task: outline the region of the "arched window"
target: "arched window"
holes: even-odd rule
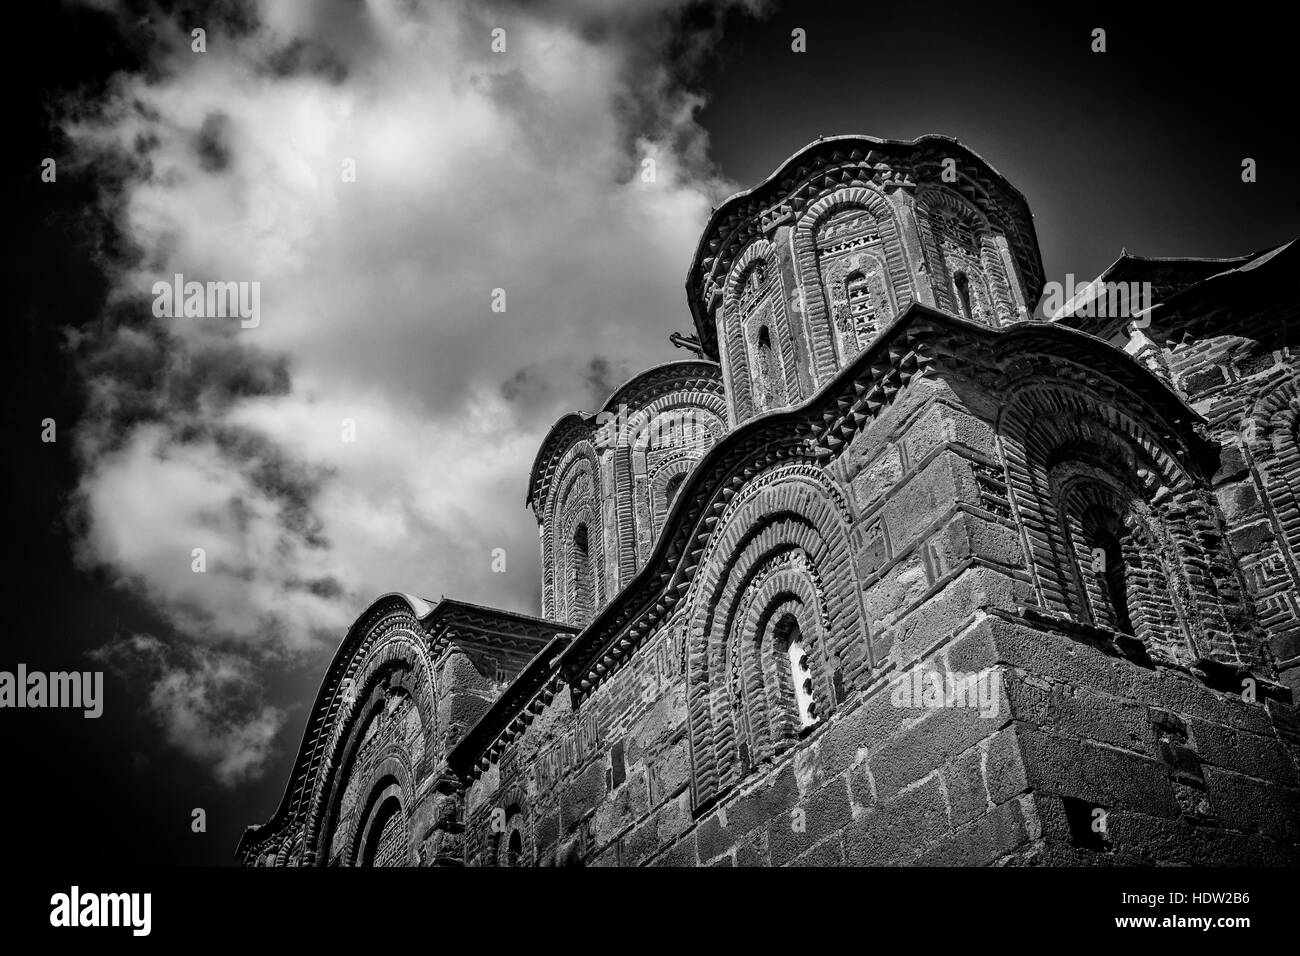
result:
[[[938,278],[936,292],[941,306],[970,321],[998,325],[1000,315],[1009,316],[1010,302],[1006,279],[994,253],[994,239],[987,223],[979,220],[971,210],[938,209],[931,213],[919,212],[934,241],[933,253],[946,274],[946,279],[936,270]]]
[[[771,611],[757,611],[761,604],[751,605],[751,640],[741,640],[727,651],[726,667],[729,695],[736,717],[742,766],[746,769],[795,744],[806,730],[818,724],[821,714],[818,702],[816,667],[812,658],[815,638],[804,631],[799,619],[808,612],[794,590],[810,594],[808,581],[795,582],[803,573],[795,563],[779,559],[773,567],[786,569],[766,576],[767,581],[756,586],[776,599],[778,605]]]
[[[1130,571],[1126,563],[1123,544],[1125,530],[1120,517],[1111,510],[1095,505],[1086,511],[1081,519],[1082,534],[1090,555],[1090,572],[1093,578],[1087,588],[1097,622],[1129,635],[1134,634],[1130,604]]]
[[[854,271],[847,276],[845,282],[845,293],[850,319],[861,343],[865,344],[875,334],[877,321],[876,308],[868,278],[862,271]]]
[[[570,623],[585,623],[589,618],[593,602],[589,533],[586,523],[579,523],[574,529],[570,554],[571,595],[570,614]]]
[[[407,866],[407,834],[400,804],[396,797],[388,797],[375,812],[360,859],[360,866],[368,867]]]
[[[1190,599],[1183,576],[1176,571],[1180,562],[1168,528],[1143,498],[1140,491],[1100,467],[1100,463],[1076,462],[1057,465],[1060,520],[1073,549],[1077,597],[1071,603],[1078,618],[1101,627],[1139,638],[1149,648],[1185,646],[1185,609]]]
[[[525,815],[520,805],[512,802],[505,810],[504,828],[493,837],[493,842],[489,848],[487,858],[489,865],[514,868],[526,865],[523,836]]]
[[[769,328],[765,324],[759,328],[756,338],[757,353],[756,388],[759,408],[763,410],[779,407],[784,404],[784,397],[779,370],[773,348]]]
[[[784,640],[788,670],[786,676],[793,692],[800,730],[811,726],[817,722],[816,704],[813,694],[812,673],[808,657],[797,622],[789,617],[783,629],[785,633]]]
[[[972,304],[969,279],[964,272],[957,272],[954,277],[954,288],[959,309],[962,317],[969,320],[973,318]]]

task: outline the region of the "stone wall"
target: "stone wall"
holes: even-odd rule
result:
[[[1282,669],[1282,679],[1293,691],[1300,690],[1300,539],[1300,447],[1295,436],[1300,404],[1296,363],[1289,350],[1273,348],[1274,343],[1240,335],[1208,335],[1173,347],[1166,353],[1173,382],[1195,410],[1206,418],[1211,435],[1224,447],[1220,467],[1214,478],[1215,493],[1229,528],[1229,539],[1263,626],[1269,632],[1272,652]]]
[[[685,865],[1299,862],[1296,713],[1245,635],[1165,657],[1152,633],[1129,634],[1091,621],[1072,597],[1057,604],[1025,551],[1037,540],[1017,506],[1009,455],[1028,461],[1049,416],[1040,410],[1033,430],[1019,431],[1007,422],[1017,388],[955,366],[912,380],[824,466],[782,464],[752,475],[719,517],[684,607],[575,708],[565,689],[466,791],[471,864],[498,864],[503,803],[510,802],[530,834],[525,862],[601,865]],[[763,642],[762,614],[745,596],[763,592],[766,556],[796,549],[803,555],[781,593],[812,606],[801,627],[816,659],[811,669],[819,717],[810,727],[796,728],[759,666],[746,690],[729,684],[724,634]],[[1193,448],[1163,435],[1171,481],[1198,461]],[[1100,428],[1122,434],[1112,399],[1098,398],[1091,412]],[[1173,492],[1163,506],[1170,521],[1191,520]],[[1150,406],[1139,419],[1157,433],[1164,413]],[[1200,583],[1188,586],[1189,607],[1209,601]],[[1063,448],[1081,437],[1069,428],[1056,436]],[[1215,608],[1242,597],[1219,589]],[[1252,618],[1248,603],[1220,612]],[[796,581],[806,573],[816,586],[804,593]],[[1068,399],[1068,373],[1056,396]]]

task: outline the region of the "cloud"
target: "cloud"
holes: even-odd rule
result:
[[[522,506],[529,464],[550,423],[570,408],[595,406],[628,374],[675,357],[666,334],[691,326],[680,285],[711,205],[737,188],[713,170],[689,78],[725,20],[683,0],[470,3],[340,2],[221,6],[206,16],[206,53],[192,52],[190,30],[156,10],[130,24],[150,35],[150,69],[118,77],[105,100],[70,105],[65,126],[81,164],[104,175],[105,201],[131,251],[107,262],[113,292],[102,323],[71,337],[93,411],[80,428],[79,557],[146,599],[172,628],[173,665],[156,673],[152,706],[172,738],[230,780],[261,767],[277,709],[297,702],[238,695],[243,721],[226,724],[211,717],[218,694],[256,682],[239,664],[319,670],[344,629],[375,595],[392,590],[452,596],[536,613],[539,593],[535,522]],[[261,323],[244,330],[237,319],[153,318],[150,289],[178,273],[192,281],[259,282]],[[492,549],[507,550],[507,574],[491,573]],[[759,4],[719,2],[718,9],[760,12]],[[505,30],[505,53],[490,48],[496,28]],[[497,289],[505,291],[506,312],[490,308]],[[195,548],[203,548],[207,569],[195,572]]]
[[[207,767],[216,781],[229,788],[261,773],[270,756],[274,740],[284,724],[284,711],[260,700],[261,690],[249,661],[240,655],[220,653],[197,645],[169,645],[151,635],[139,634],[113,642],[92,652],[92,658],[137,683],[151,688],[146,708],[164,729],[168,744]]]

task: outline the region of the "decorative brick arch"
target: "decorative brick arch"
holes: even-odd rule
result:
[[[799,382],[794,331],[788,309],[784,282],[775,247],[766,238],[758,238],[748,244],[733,263],[726,280],[719,334],[726,377],[739,421],[751,417],[757,410],[753,386],[755,355],[752,340],[756,324],[769,325],[769,334],[775,338],[784,403],[797,402],[803,397]],[[760,267],[766,270],[762,291],[751,301],[747,301],[742,290],[750,275]]]
[[[543,567],[549,579],[543,581],[544,615],[559,620],[570,620],[571,535],[580,522],[587,526],[592,603],[589,613],[593,612],[603,603],[605,595],[603,523],[601,519],[601,497],[600,471],[594,447],[590,441],[581,440],[569,449],[557,471],[557,480],[552,483],[544,511],[546,517],[542,529]]]
[[[634,443],[639,435],[657,419],[666,413],[684,409],[702,413],[702,417],[714,440],[720,439],[726,428],[725,422],[726,410],[725,397],[716,393],[696,391],[687,393],[676,393],[662,396],[636,412],[629,419],[628,432]]]
[[[688,362],[665,365],[623,386],[611,400],[626,399],[616,407],[608,436],[613,445],[603,453],[611,456],[614,488],[612,506],[618,560],[605,563],[607,568],[617,567],[617,580],[606,579],[605,591],[609,597],[630,580],[652,551],[655,536],[649,490],[646,483],[647,458],[658,458],[661,453],[648,449],[640,437],[663,416],[677,416],[702,423],[709,431],[708,443],[696,451],[697,459],[726,432],[727,399],[720,371],[713,363]],[[607,402],[606,415],[612,411]],[[618,420],[625,413],[626,421]]]
[[[246,830],[238,851],[242,860],[264,866],[273,851],[280,865],[317,865],[316,852],[326,792],[338,767],[339,740],[355,719],[359,674],[375,648],[381,647],[395,635],[401,635],[403,644],[425,658],[418,670],[427,675],[432,652],[425,649],[427,634],[421,622],[434,609],[416,596],[394,592],[378,597],[348,629],[316,696],[289,781],[274,818],[261,826]],[[432,714],[432,682],[421,681],[414,696],[423,713]],[[432,723],[425,719],[421,733],[431,733]],[[388,653],[405,653],[391,648]]]
[[[433,742],[439,739],[433,680],[433,663],[424,637],[399,621],[395,628],[391,620],[382,621],[375,627],[386,632],[364,651],[352,676],[338,687],[339,715],[330,731],[321,781],[313,796],[304,830],[304,845],[312,856],[304,862],[328,862],[344,791],[349,784],[358,752],[370,723],[384,712],[389,693],[406,694],[419,717],[421,745],[418,753],[391,752],[382,755],[380,761],[404,786],[407,807],[415,785],[432,772]],[[377,778],[378,771],[371,774],[370,787]]]
[[[938,305],[952,314],[995,327],[1015,319],[1017,311],[1011,291],[1003,249],[1005,242],[985,214],[964,198],[951,190],[930,185],[918,191],[914,205],[921,245]],[[937,234],[936,223],[945,214],[955,219],[971,232],[975,247],[971,256],[944,250]],[[970,278],[970,300],[977,313],[967,317],[957,301],[955,282],[958,271]]]
[[[390,757],[385,763],[385,771],[373,785],[364,811],[358,819],[359,825],[349,843],[348,859],[352,866],[375,865],[372,861],[376,848],[382,852],[386,841],[393,839],[406,850],[399,855],[400,865],[414,865],[415,860],[411,842],[408,812],[411,794],[409,783],[405,785],[394,773],[406,770]]]
[[[1296,433],[1300,425],[1300,376],[1293,374],[1257,401],[1245,422],[1245,443],[1265,483],[1265,490],[1276,513],[1278,546],[1289,551],[1289,571],[1295,584],[1300,587],[1300,443]]]
[[[834,485],[815,465],[785,465],[757,477],[730,501],[711,536],[700,566],[711,570],[695,578],[687,597],[687,637],[688,711],[693,769],[693,797],[697,813],[746,773],[737,727],[745,712],[738,712],[728,690],[726,654],[734,632],[744,635],[752,625],[756,637],[781,601],[796,600],[812,614],[808,628],[818,701],[826,714],[835,706],[835,672],[843,676],[869,655],[867,631],[849,552],[847,505]],[[807,569],[805,585],[793,584],[789,575],[777,580],[775,593],[764,592],[763,570],[798,551]],[[833,635],[819,622],[835,621]],[[758,590],[748,592],[758,579]],[[766,702],[757,712],[766,714]]]
[[[1190,650],[1195,660],[1196,636],[1187,608],[1194,602],[1177,547],[1162,516],[1145,501],[1145,489],[1122,471],[1097,467],[1072,459],[1048,471],[1060,526],[1074,555],[1065,573],[1074,579],[1072,608],[1089,623],[1136,636],[1165,660],[1178,660],[1181,651]]]
[[[834,264],[824,275],[825,283],[832,290],[828,311],[831,316],[832,332],[838,355],[847,363],[868,345],[870,341],[897,312],[897,307],[887,275],[887,265],[882,257],[869,251],[863,251],[853,260],[842,260]],[[874,314],[870,328],[862,328],[851,312],[850,287],[855,277],[859,277],[867,290]]]
[[[263,853],[255,865],[260,866],[280,866],[297,865],[301,862],[303,851],[303,836],[301,830],[297,830],[286,836],[280,843],[277,850],[267,853]]]
[[[769,240],[760,237],[749,243],[731,264],[725,283],[726,292],[725,297],[734,301],[740,298],[739,289],[750,270],[761,263],[771,268],[775,267],[775,248]]]
[[[679,480],[684,480],[694,467],[701,455],[691,450],[687,450],[662,461],[646,477],[649,516],[652,523],[650,540],[651,545],[662,531],[664,522],[673,503],[668,494],[668,486],[675,477],[680,476]]]
[[[601,548],[598,539],[602,526],[595,503],[584,502],[565,509],[559,515],[556,568],[558,595],[562,600],[557,602],[557,617],[572,625],[583,626],[594,616],[603,601],[599,585]],[[584,566],[579,565],[576,552],[580,538],[586,550]]]
[[[406,816],[417,792],[420,757],[408,753],[399,746],[385,746],[372,766],[359,768],[354,762],[364,746],[365,737],[373,723],[384,720],[384,705],[382,695],[375,706],[368,708],[363,718],[356,723],[360,733],[353,751],[349,753],[337,780],[338,785],[331,797],[329,824],[321,839],[316,859],[330,865],[340,853],[345,865],[360,866],[367,831],[374,823],[379,804],[390,797],[396,798],[400,806],[407,840],[407,859],[413,858],[414,852]],[[342,806],[350,790],[365,802],[360,812],[343,817]]]
[[[626,493],[631,496],[635,535],[636,561],[634,567],[640,567],[648,557],[660,532],[667,509],[662,500],[663,487],[672,474],[689,472],[697,461],[726,433],[726,400],[722,394],[700,390],[662,395],[629,417],[627,432],[631,446],[626,465],[629,472]],[[664,416],[682,412],[705,426],[711,437],[706,445],[683,445],[651,464],[648,460],[653,449],[639,439],[643,432]]]
[[[900,236],[900,227],[892,205],[882,192],[872,187],[858,186],[838,189],[813,202],[801,215],[794,229],[793,240],[795,267],[803,292],[803,315],[808,332],[817,385],[828,381],[849,358],[838,353],[832,330],[833,318],[825,295],[817,245],[817,236],[824,222],[836,214],[849,209],[862,209],[872,215],[878,227],[883,250],[890,297],[895,308],[901,309],[914,298],[911,276]]]
[[[800,734],[799,715],[789,667],[784,652],[782,628],[787,620],[794,621],[807,647],[813,686],[812,696],[820,713],[830,712],[837,700],[824,651],[829,625],[822,586],[807,554],[797,547],[775,553],[755,574],[731,617],[733,621],[722,663],[734,711],[738,715],[742,774],[747,764],[756,764],[793,743]]]
[[[530,821],[529,802],[525,791],[519,784],[512,784],[497,797],[495,803],[504,813],[504,829],[497,833],[489,833],[484,862],[497,867],[518,866],[531,866],[534,860],[535,848]],[[512,863],[509,858],[512,836],[518,834],[520,858]]]
[[[1051,471],[1067,462],[1082,461],[1112,474],[1116,488],[1128,488],[1130,500],[1143,502],[1145,524],[1164,541],[1164,571],[1186,596],[1184,624],[1176,635],[1157,628],[1146,651],[1163,662],[1188,668],[1203,656],[1234,665],[1259,662],[1259,634],[1233,562],[1224,545],[1224,531],[1210,496],[1205,476],[1188,470],[1186,450],[1167,447],[1146,423],[1154,413],[1145,413],[1118,391],[1105,400],[1064,378],[1020,387],[1001,410],[998,426],[1011,496],[1040,604],[1046,612],[1086,619],[1074,573],[1076,555],[1061,520],[1059,489],[1053,487]]]

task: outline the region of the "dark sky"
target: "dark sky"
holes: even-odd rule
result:
[[[1047,278],[1094,277],[1125,248],[1139,255],[1213,257],[1236,256],[1285,241],[1300,232],[1300,169],[1297,156],[1294,20],[1278,8],[1252,8],[1249,16],[1229,16],[1207,7],[1160,4],[1145,16],[1132,4],[1119,4],[1035,5],[1031,15],[1004,4],[832,3],[817,1],[794,4],[759,23],[737,18],[703,83],[711,99],[701,118],[713,137],[713,155],[730,177],[750,185],[762,180],[799,147],[818,136],[852,132],[899,140],[934,132],[955,137],[986,159],[1026,196],[1034,216]],[[797,27],[807,30],[807,54],[790,53],[790,32]],[[1242,158],[1258,160],[1258,183],[1241,183]],[[1089,52],[1093,28],[1106,28],[1107,53]]]
[[[1095,275],[1125,248],[1142,255],[1232,256],[1277,244],[1300,233],[1293,28],[1282,15],[1251,5],[1248,16],[1170,4],[1163,13],[1136,14],[1129,5],[1088,4],[1082,13],[1014,11],[995,4],[799,3],[758,20],[733,15],[693,84],[709,100],[700,117],[712,140],[711,156],[726,177],[751,186],[817,135],[854,132],[901,140],[936,132],[955,136],[989,161],[1025,194],[1034,213],[1048,279]],[[32,438],[47,415],[73,428],[85,401],[64,358],[66,335],[97,321],[105,288],[95,262],[120,239],[86,210],[97,198],[93,186],[68,182],[51,191],[34,176],[41,158],[57,150],[48,121],[63,94],[102,85],[113,70],[138,68],[140,52],[104,18],[84,10],[45,3],[21,6],[30,23],[9,33],[28,55],[21,65],[11,56],[11,109],[20,134],[5,154],[17,165],[7,178],[18,234],[10,258],[18,307],[10,317],[5,407],[5,605],[10,617],[0,669],[38,660],[46,670],[86,669],[85,651],[124,633],[165,629],[147,607],[74,567],[64,510],[77,476],[63,446],[42,445]],[[1,712],[7,854],[103,862],[229,864],[242,827],[269,815],[281,795],[308,700],[291,716],[277,765],[260,781],[228,791],[212,783],[202,768],[170,752],[143,713],[144,683],[109,675],[108,694],[140,703],[141,709],[113,709],[97,722],[51,712]],[[190,810],[199,805],[208,811],[209,833],[191,833]],[[1089,53],[1090,31],[1106,28],[1108,52]],[[1259,182],[1241,183],[1242,158],[1258,161]],[[790,52],[790,32],[807,30],[807,53]],[[693,249],[680,250],[683,279]],[[315,689],[318,673],[301,683]]]

